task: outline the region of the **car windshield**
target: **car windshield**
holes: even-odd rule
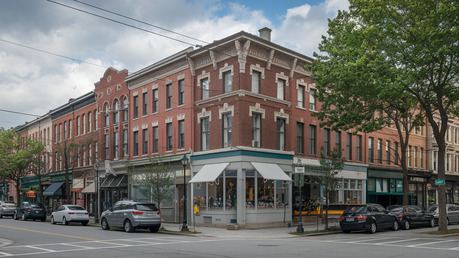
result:
[[[40,204],[30,204],[30,207],[35,208],[44,208],[44,206],[43,205],[39,203]]]
[[[148,204],[142,203],[144,204],[136,204],[135,206],[136,208],[134,209],[141,211],[158,211],[158,210],[155,204]]]
[[[430,207],[429,207],[427,211],[429,212],[433,212],[437,210],[437,206],[432,206]]]
[[[67,206],[69,210],[85,210],[83,207],[79,206]]]
[[[347,208],[346,209],[344,212],[345,214],[349,214],[364,213],[366,210],[366,206],[351,206]]]

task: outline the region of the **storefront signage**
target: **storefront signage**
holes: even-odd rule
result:
[[[305,168],[303,167],[295,167],[295,173],[304,174],[305,172]]]
[[[397,180],[396,183],[396,192],[403,192],[403,180]]]
[[[435,179],[435,184],[438,185],[445,185],[445,180],[441,179],[437,179],[436,181]]]

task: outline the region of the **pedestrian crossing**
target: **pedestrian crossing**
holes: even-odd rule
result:
[[[416,248],[434,249],[441,250],[459,251],[459,239],[430,238],[424,238],[390,237],[370,237],[364,236],[360,237],[350,236],[339,236],[332,239],[320,239],[319,241],[327,242],[331,243],[350,244],[362,245],[379,246],[391,246],[395,247]]]
[[[181,237],[179,236],[173,237],[138,238],[120,239],[116,239],[97,241],[66,242],[64,243],[52,243],[32,245],[15,245],[5,246],[0,249],[0,257],[29,256],[43,254],[58,253],[83,251],[87,250],[110,249],[115,248],[138,247],[144,246],[165,245],[173,245],[183,243],[204,242],[227,241],[227,239],[207,238]]]

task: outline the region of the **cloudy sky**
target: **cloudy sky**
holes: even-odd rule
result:
[[[210,42],[223,38],[242,30],[257,35],[259,29],[266,26],[272,29],[272,41],[311,57],[321,39],[326,33],[329,18],[334,18],[338,10],[348,8],[348,0],[232,0],[109,0],[1,0],[0,14],[0,127],[8,128],[23,124],[64,104],[71,98],[75,98],[93,90],[94,85],[108,68],[125,69],[132,73],[157,61],[192,45],[206,45],[201,41]],[[133,21],[96,8],[100,8],[139,20]],[[181,36],[159,28],[179,33],[188,37]],[[106,20],[94,15],[105,16]]]

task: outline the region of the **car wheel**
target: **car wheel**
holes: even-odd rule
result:
[[[67,220],[66,221],[66,217],[63,217],[62,224],[64,225],[68,225],[69,224]]]
[[[394,220],[392,228],[393,231],[395,231],[399,230],[399,224],[397,220]]]
[[[56,223],[53,216],[51,216],[50,220],[51,224],[56,224]]]
[[[22,220],[25,221],[27,220],[27,217],[25,213],[22,213]]]
[[[108,223],[106,219],[104,217],[101,222],[101,228],[104,230],[109,230],[110,228]]]
[[[159,230],[160,226],[156,226],[154,227],[150,227],[150,232],[155,233],[157,233]]]
[[[403,229],[408,230],[410,229],[410,222],[407,220],[405,220],[403,224]]]
[[[19,218],[17,213],[15,210],[13,217],[14,220],[18,220]]]
[[[433,217],[429,222],[429,226],[433,228],[435,225],[435,221]]]
[[[2,213],[1,215],[0,213],[0,219],[4,218],[3,217]]]
[[[124,228],[125,232],[133,232],[135,230],[130,221],[131,220],[126,219],[128,220],[125,220],[124,224]]]
[[[368,232],[372,234],[376,233],[377,230],[377,226],[375,222],[373,221],[372,221],[368,230]]]
[[[88,225],[88,221],[84,221],[86,222],[82,222],[83,227],[84,226],[87,226]]]

